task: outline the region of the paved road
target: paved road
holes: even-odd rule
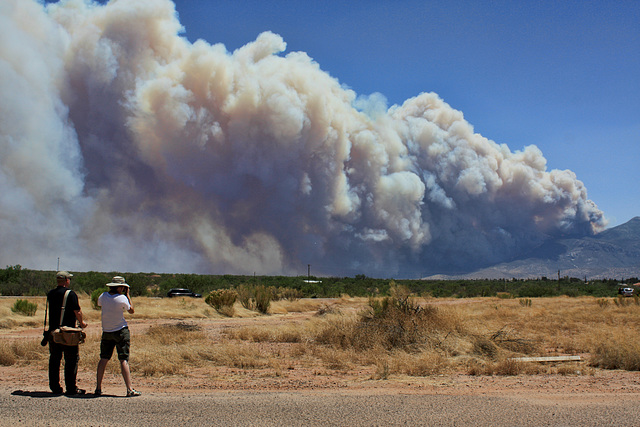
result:
[[[0,426],[28,425],[77,426],[163,426],[186,425],[239,426],[377,426],[407,425],[460,426],[480,425],[503,426],[601,426],[605,425],[636,426],[640,423],[640,405],[636,403],[637,396],[626,396],[618,405],[602,404],[594,395],[590,403],[560,398],[533,403],[510,397],[431,395],[348,394],[308,392],[213,392],[173,395],[162,393],[146,394],[137,398],[107,397],[94,398],[90,396],[79,398],[56,396],[43,392],[0,391]]]

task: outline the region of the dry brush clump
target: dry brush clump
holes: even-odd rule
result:
[[[304,329],[295,324],[285,324],[273,326],[248,326],[235,329],[231,329],[224,331],[224,335],[229,338],[253,342],[264,342],[295,343],[302,342],[306,339]]]
[[[621,369],[631,371],[640,371],[640,344],[637,339],[630,338],[624,331],[612,331],[607,335],[602,335],[595,339],[592,345],[590,362],[591,366],[609,369]]]
[[[20,363],[27,363],[43,361],[48,359],[48,350],[44,347],[40,346],[39,342],[26,340],[15,340],[8,342],[3,342],[0,348],[0,366],[11,366]]]
[[[238,299],[244,308],[250,310],[254,310],[264,314],[268,313],[271,302],[274,298],[274,295],[277,295],[277,291],[275,287],[267,287],[263,285],[254,286],[252,285],[240,285],[235,290],[238,296]]]
[[[209,294],[205,299],[205,302],[214,308],[219,313],[228,317],[233,317],[234,313],[234,305],[238,297],[237,291],[230,289],[219,289],[211,292]]]

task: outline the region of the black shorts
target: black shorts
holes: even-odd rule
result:
[[[113,332],[103,332],[100,347],[100,359],[111,359],[113,352],[115,346],[117,350],[119,360],[129,360],[130,336],[128,327],[124,327],[123,329]]]

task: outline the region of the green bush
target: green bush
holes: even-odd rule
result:
[[[98,299],[101,294],[105,292],[109,292],[107,287],[103,287],[101,288],[95,289],[91,294],[91,303],[93,310],[98,310],[102,309],[98,306]]]
[[[260,313],[267,314],[271,301],[272,297],[272,287],[267,287],[260,285],[254,288],[255,302],[256,308]]]
[[[32,303],[26,300],[18,299],[14,304],[12,308],[11,307],[12,312],[17,312],[29,316],[34,316],[37,310],[38,304],[36,303]]]

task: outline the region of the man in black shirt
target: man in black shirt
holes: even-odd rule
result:
[[[87,324],[83,319],[83,315],[75,292],[71,290],[68,295],[61,325],[60,319],[64,296],[69,287],[72,274],[66,271],[59,271],[57,275],[57,287],[48,292],[47,297],[49,308],[49,332],[63,326],[76,327],[76,319],[82,328],[86,328]],[[66,395],[84,394],[85,390],[77,388],[76,381],[79,357],[79,346],[70,346],[54,343],[49,333],[49,347],[50,351],[49,368],[49,385],[52,392],[61,395],[63,391],[60,385],[60,366],[63,354],[65,361],[64,373],[65,377]]]

